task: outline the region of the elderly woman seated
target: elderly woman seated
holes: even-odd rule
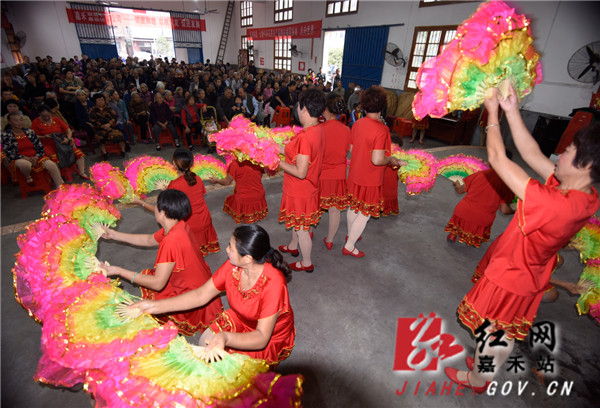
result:
[[[52,116],[50,109],[45,104],[38,109],[39,117],[33,120],[31,127],[38,137],[44,146],[46,154],[55,163],[59,164],[59,158],[57,154],[57,143],[70,146],[73,152],[78,171],[79,176],[84,179],[88,180],[89,176],[85,172],[85,156],[81,150],[76,147],[73,140],[73,132],[67,124],[59,118]],[[62,167],[66,167],[64,164]]]
[[[161,146],[159,142],[159,136],[161,132],[168,129],[172,136],[176,147],[180,147],[180,141],[176,130],[173,125],[173,113],[168,104],[164,102],[162,94],[158,93],[154,96],[154,101],[150,107],[150,120],[152,124],[153,137],[156,144],[156,150],[161,150]]]
[[[2,146],[13,172],[17,169],[23,174],[28,184],[33,184],[33,179],[31,175],[32,170],[39,173],[45,169],[48,170],[55,185],[59,187],[63,182],[58,166],[45,155],[44,147],[33,130],[29,129],[24,129],[23,125],[24,119],[21,112],[8,113],[8,118],[9,126],[1,135]]]
[[[108,160],[108,154],[106,151],[106,143],[111,142],[118,143],[120,148],[120,157],[125,158],[125,146],[123,134],[117,127],[117,118],[116,114],[111,108],[107,106],[103,93],[96,93],[93,98],[95,105],[89,112],[89,119],[91,123],[102,154],[103,160]]]

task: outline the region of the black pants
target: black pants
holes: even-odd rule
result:
[[[192,145],[192,134],[196,135],[194,136],[195,139],[201,136],[202,131],[202,127],[201,122],[197,121],[188,126],[190,128],[190,132],[185,132],[186,139],[189,147],[190,146]]]
[[[133,120],[140,128],[140,136],[142,140],[147,140],[148,138],[148,117],[146,116],[139,116],[133,119]]]

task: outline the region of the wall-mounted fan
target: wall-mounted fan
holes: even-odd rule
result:
[[[600,79],[600,41],[596,41],[588,44],[576,51],[569,60],[567,68],[569,74],[574,80],[585,83],[597,83]]]
[[[393,66],[399,66],[406,67],[406,61],[401,50],[396,44],[390,42],[386,44],[385,55],[385,61]]]
[[[15,35],[15,37],[17,44],[20,50],[25,45],[27,40],[27,36],[25,32],[23,31],[18,31]]]
[[[292,56],[295,57],[297,57],[303,53],[297,50],[297,45],[292,44],[290,50]]]

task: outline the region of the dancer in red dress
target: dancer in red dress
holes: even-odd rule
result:
[[[511,353],[515,340],[525,339],[534,320],[557,259],[556,254],[585,224],[589,218],[599,207],[598,194],[591,184],[600,181],[600,125],[585,128],[576,135],[574,141],[560,157],[556,165],[545,156],[527,129],[520,115],[516,94],[511,86],[508,98],[499,100],[495,93],[484,101],[489,114],[487,129],[487,149],[489,162],[498,175],[519,198],[516,215],[500,238],[496,241],[484,274],[459,304],[458,313],[461,322],[475,333],[480,334],[474,360],[468,359],[469,372],[461,371],[449,367],[444,371],[452,381],[465,385],[478,393],[484,393],[495,373],[480,373],[478,368],[481,364],[480,356],[491,357],[497,372]],[[545,185],[529,177],[527,173],[507,157],[500,132],[498,119],[499,105],[504,110],[516,146],[525,162],[538,174],[546,180]],[[489,335],[488,341],[482,340]]]
[[[239,353],[266,360],[269,364],[276,365],[288,357],[294,346],[295,335],[294,316],[290,303],[286,280],[291,272],[280,253],[271,247],[269,236],[263,228],[257,225],[248,225],[236,228],[227,247],[228,260],[217,270],[212,278],[201,287],[180,296],[158,301],[142,301],[130,306],[151,314],[162,314],[202,306],[222,292],[226,293],[230,308],[217,317],[200,339],[200,346],[207,345],[205,359],[213,360],[213,349],[232,349]]]
[[[455,182],[454,187],[458,194],[466,193],[465,197],[456,205],[454,212],[444,231],[449,233],[446,240],[454,242],[458,237],[458,241],[479,248],[483,242],[489,242],[491,228],[499,208],[501,213],[506,215],[514,213],[509,204],[515,196],[493,169],[483,170],[470,175],[464,179],[464,184]]]
[[[350,149],[350,128],[337,120],[337,116],[345,112],[346,108],[343,97],[331,92],[327,97],[323,116],[327,121],[320,126],[324,129],[326,139],[324,157],[319,182],[320,207],[329,213],[329,224],[328,235],[323,239],[328,251],[333,248],[333,240],[340,224],[341,212],[347,208],[347,187],[346,183],[347,165],[347,156]]]
[[[352,128],[351,135],[351,159],[348,177],[349,209],[347,213],[348,233],[348,238],[342,251],[343,255],[351,255],[355,257],[364,257],[365,253],[357,249],[355,245],[365,228],[370,216],[379,217],[383,207],[383,199],[382,188],[385,166],[399,167],[403,162],[391,156],[391,139],[389,129],[380,119],[381,113],[386,107],[386,94],[384,88],[377,86],[372,86],[361,94],[361,104],[366,113],[365,117],[357,121]]]
[[[323,93],[316,89],[310,89],[303,92],[300,96],[298,104],[298,113],[300,121],[304,129],[288,142],[280,151],[285,154],[285,161],[280,161],[280,168],[284,171],[283,190],[279,216],[279,222],[285,222],[286,229],[292,229],[292,235],[290,243],[286,246],[279,246],[280,251],[289,253],[293,256],[299,256],[298,246],[302,253],[302,261],[290,264],[290,268],[297,271],[313,272],[314,268],[311,257],[312,243],[310,227],[318,224],[321,215],[318,184],[322,165],[326,137],[323,129],[319,124],[319,118],[325,108],[325,99]]]
[[[211,178],[209,182],[213,184],[217,183],[226,186],[235,181],[235,185],[233,194],[228,196],[225,200],[223,211],[232,217],[236,223],[243,223],[250,224],[263,219],[268,215],[268,208],[264,189],[261,179],[264,169],[248,161],[239,162],[234,159],[229,165],[227,171],[227,176],[222,179]]]
[[[138,246],[148,247],[159,246],[154,268],[136,272],[119,267],[105,264],[103,266],[109,276],[115,275],[141,286],[142,298],[154,300],[171,298],[200,287],[211,279],[211,272],[202,255],[188,225],[183,221],[191,212],[191,205],[187,196],[181,191],[170,189],[159,194],[154,212],[156,220],[163,228],[154,234],[127,234],[106,228],[103,238],[116,240]],[[180,334],[190,336],[199,331],[203,332],[223,309],[221,299],[213,299],[197,307],[185,308],[183,312],[159,315],[154,318],[163,324],[172,321],[177,327]]]
[[[220,251],[217,233],[213,225],[211,215],[204,198],[206,191],[202,180],[190,170],[193,164],[193,155],[190,150],[183,148],[177,148],[173,155],[173,162],[177,170],[178,178],[170,182],[167,189],[176,189],[184,192],[190,200],[192,207],[192,212],[186,222],[192,231],[201,252],[205,256],[211,253],[216,253]],[[154,211],[154,206],[150,205],[139,199],[135,199],[134,203],[140,205],[149,211]]]

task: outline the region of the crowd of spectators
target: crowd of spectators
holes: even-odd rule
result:
[[[56,61],[50,56],[36,57],[34,63],[25,55],[23,63],[4,70],[2,77],[2,117],[7,114],[7,101],[17,101],[20,110],[32,120],[38,117],[41,106],[47,106],[73,129],[86,131],[92,140],[97,140],[105,159],[107,155],[104,146],[107,142],[121,143],[123,156],[134,142],[134,124],[143,143],[152,143],[152,138],[159,150],[158,136],[164,129],[171,133],[177,146],[180,144],[178,129],[193,150],[192,140],[201,137],[200,119],[213,117],[225,127],[236,114],[242,113],[259,125],[269,125],[275,108],[280,105],[291,108],[294,115],[299,95],[305,89],[316,87],[326,92],[340,93],[346,101],[358,100],[360,89],[356,94],[352,82],[345,91],[337,74],[334,85],[326,81],[323,75],[309,71],[308,75],[296,75],[290,73],[257,69],[252,62],[242,67],[234,67],[227,63],[194,63],[158,58],[140,61],[136,58],[93,59],[83,56]]]

